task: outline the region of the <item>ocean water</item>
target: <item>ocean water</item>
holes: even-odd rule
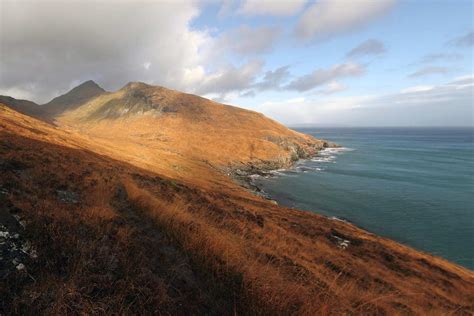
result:
[[[474,128],[306,128],[298,131],[341,144],[343,148],[326,150],[312,160],[298,162],[292,170],[274,172],[272,177],[258,177],[254,180],[264,191],[281,204],[347,220],[369,231],[395,240],[421,250],[440,256],[474,270],[474,151],[473,138]]]

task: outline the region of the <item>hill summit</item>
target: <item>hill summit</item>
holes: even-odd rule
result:
[[[92,80],[88,80],[72,89],[68,92],[51,100],[51,101],[43,105],[43,109],[48,113],[53,116],[58,115],[66,111],[71,110],[96,97],[107,92]]]

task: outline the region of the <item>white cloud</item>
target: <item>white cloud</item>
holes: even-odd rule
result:
[[[341,119],[353,110],[358,108],[363,104],[373,99],[373,96],[355,96],[351,97],[333,97],[320,99],[294,98],[292,99],[264,102],[258,105],[257,110],[272,118],[289,125],[296,124],[304,124],[323,125],[340,124]]]
[[[260,15],[279,16],[289,16],[294,15],[300,11],[304,6],[307,0],[244,0],[240,8],[238,9],[238,13],[245,15],[252,16]]]
[[[27,100],[32,100],[35,96],[34,92],[35,90],[35,86],[30,84],[25,85],[29,88],[25,89],[24,89],[16,87],[6,88],[0,88],[0,95],[9,96],[14,97],[12,98]]]
[[[144,64],[143,62],[143,67],[147,70],[149,70],[151,65],[153,65],[149,62],[145,62]]]
[[[340,83],[336,81],[332,81],[326,85],[324,89],[320,90],[320,93],[327,94],[331,94],[343,91],[347,89],[347,86]]]
[[[431,90],[435,87],[431,86],[416,86],[407,88],[401,90],[400,93],[405,94],[407,93],[422,92]]]
[[[256,109],[273,118],[289,125],[304,124],[337,126],[341,125],[350,126],[473,126],[473,91],[474,79],[472,75],[457,78],[447,83],[435,86],[419,86],[406,88],[397,93],[378,95],[359,95],[341,97],[325,96],[320,95],[314,98],[287,99],[282,101],[264,102],[258,105]]]
[[[296,33],[300,38],[307,39],[315,38],[322,39],[330,37],[334,35],[354,30],[354,29],[365,25],[369,22],[385,14],[394,4],[396,0],[359,0],[355,1],[339,0],[321,0],[310,6],[303,14],[296,28]]]
[[[253,60],[239,67],[237,67],[230,65],[204,77],[201,83],[197,87],[196,92],[200,94],[213,94],[211,93],[219,94],[221,99],[227,99],[224,95],[231,93],[239,92],[246,89],[250,88],[257,76],[261,72],[263,65],[263,61]]]

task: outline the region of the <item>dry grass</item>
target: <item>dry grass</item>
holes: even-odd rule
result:
[[[0,188],[7,189],[8,194],[0,194],[0,212],[18,209],[21,216],[28,220],[24,237],[32,242],[38,253],[38,259],[26,262],[27,271],[14,273],[0,284],[1,312],[7,314],[153,314],[157,313],[186,314],[334,314],[442,314],[467,315],[473,311],[473,273],[446,261],[363,231],[349,224],[332,220],[310,213],[276,206],[244,191],[219,172],[202,163],[174,154],[158,156],[158,151],[138,152],[139,145],[117,142],[116,146],[104,139],[88,138],[69,131],[55,128],[9,110],[0,110]],[[58,199],[56,190],[75,192],[79,196],[80,203],[67,203]],[[333,236],[352,240],[348,249],[339,249]],[[146,158],[133,158],[142,154]]]
[[[215,227],[216,223],[210,222],[208,218],[192,210],[193,206],[179,198],[171,201],[163,201],[144,189],[140,188],[132,181],[127,181],[125,185],[128,196],[133,205],[147,217],[151,218],[161,229],[165,229],[184,249],[202,269],[210,269],[216,282],[225,283],[238,298],[238,306],[241,311],[250,310],[258,314],[285,314],[289,312],[296,312],[304,315],[349,313],[350,314],[381,314],[390,309],[395,313],[394,306],[399,302],[408,302],[406,293],[402,294],[397,290],[380,291],[380,287],[371,285],[364,287],[359,286],[366,277],[355,276],[349,279],[345,275],[351,270],[348,266],[337,273],[330,273],[311,270],[311,265],[301,266],[294,262],[290,262],[300,275],[288,274],[288,263],[283,261],[276,262],[268,257],[266,242],[248,243],[248,238],[243,238],[224,229]],[[265,237],[271,239],[276,252],[275,256],[292,257],[281,238],[267,230]],[[427,308],[415,309],[411,307],[408,311],[422,313],[434,313],[437,309]],[[327,260],[334,260],[334,249],[328,249]],[[325,286],[314,286],[313,282],[317,282],[325,279]],[[425,293],[419,293],[419,299],[423,300]],[[398,312],[402,314],[404,304],[400,303],[401,308]],[[413,294],[410,299],[417,299],[417,294]],[[314,251],[324,247],[317,247]]]
[[[134,183],[129,181],[125,185],[129,197],[137,209],[143,211],[143,215],[152,218],[161,229],[165,229],[169,235],[177,241],[183,248],[188,253],[199,263],[202,269],[210,269],[216,282],[225,282],[235,292],[242,308],[253,311],[258,314],[268,312],[276,313],[284,311],[296,310],[303,304],[301,297],[305,296],[306,289],[299,284],[287,281],[282,278],[277,268],[267,264],[263,264],[256,259],[255,253],[245,247],[241,240],[230,235],[224,234],[219,230],[207,224],[205,220],[198,215],[187,211],[190,206],[179,200],[168,203],[159,200],[146,191],[138,188]]]

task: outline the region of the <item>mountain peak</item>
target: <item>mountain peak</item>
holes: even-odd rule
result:
[[[148,88],[153,87],[153,86],[143,82],[137,81],[135,82],[129,82],[124,86],[120,89],[122,90],[139,89],[144,88]]]
[[[75,93],[79,91],[88,91],[88,93],[94,92],[93,91],[102,93],[106,91],[101,87],[94,81],[93,80],[89,80],[87,81],[86,81],[73,88],[65,94],[63,96],[68,94]]]
[[[73,109],[98,96],[107,92],[95,82],[92,80],[88,80],[75,87],[66,93],[62,95],[55,98],[46,104],[44,105],[46,110],[53,115],[57,115],[69,110]]]
[[[93,88],[91,87],[97,88],[101,90],[106,91],[103,88],[98,85],[95,81],[91,80],[88,80],[84,82],[76,87],[77,88],[82,87]]]

